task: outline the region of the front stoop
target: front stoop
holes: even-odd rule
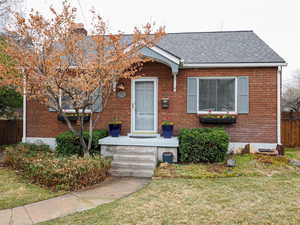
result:
[[[101,144],[101,154],[104,156],[109,156],[113,158],[111,171],[110,171],[113,176],[121,176],[144,177],[152,177],[157,164],[158,160],[162,160],[162,156],[163,152],[172,152],[174,156],[174,162],[177,162],[177,155],[178,139],[176,138],[166,140],[162,138],[134,138],[123,136],[116,138],[109,137],[102,139],[100,139],[99,144]]]

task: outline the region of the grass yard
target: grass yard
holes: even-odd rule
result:
[[[295,224],[300,224],[300,176],[276,176],[274,177],[241,177],[210,179],[165,179],[155,180],[142,190],[123,199],[86,211],[52,221],[42,223],[42,225],[114,225],[118,224],[127,225],[141,224],[154,225],[200,225],[211,225],[260,224],[276,224],[280,225]]]
[[[294,148],[287,148],[285,152],[285,154],[288,158],[293,159],[299,160],[300,162],[300,149]]]
[[[255,224],[264,225],[275,224],[279,225],[300,224],[300,169],[288,164],[289,158],[300,159],[300,150],[289,149],[286,153],[286,157],[257,157],[253,155],[238,155],[232,156],[237,162],[237,167],[230,169],[221,164],[179,164],[160,167],[156,172],[157,177],[150,184],[140,191],[120,200],[80,213],[43,223],[41,225],[131,225],[139,224],[144,225],[199,225],[242,225]]]
[[[234,177],[241,176],[264,176],[287,175],[300,175],[300,169],[289,164],[289,159],[295,159],[300,160],[300,149],[287,149],[285,157],[264,156],[251,154],[239,155],[234,155],[229,157],[237,161],[236,162],[237,166],[233,168],[226,167],[226,163],[215,163],[211,164],[207,163],[197,164],[161,164],[161,166],[157,168],[156,173],[155,172],[156,177],[169,178],[189,178],[193,179],[212,178]]]
[[[25,179],[20,176],[16,175],[15,171],[8,169],[0,167],[0,209],[10,208],[23,205],[34,202],[47,199],[58,196],[64,194],[64,192],[52,192],[33,184],[29,184],[29,181]]]

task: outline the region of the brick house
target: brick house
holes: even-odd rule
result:
[[[249,142],[255,147],[273,147],[280,142],[280,114],[281,76],[282,66],[286,66],[285,61],[252,31],[227,31],[221,32],[169,33],[155,47],[141,50],[144,55],[153,59],[153,62],[146,63],[140,73],[144,76],[135,80],[128,80],[118,81],[126,88],[120,92],[117,88],[104,110],[100,109],[101,117],[96,128],[107,128],[109,122],[116,116],[122,121],[122,135],[129,137],[130,135],[159,134],[162,121],[169,120],[175,122],[175,135],[182,128],[205,127],[211,127],[216,125],[204,124],[199,122],[199,116],[207,114],[210,110],[212,114],[236,114],[236,123],[223,125],[230,135],[230,150],[243,146]],[[26,108],[26,123],[24,137],[29,142],[40,140],[51,145],[55,145],[55,136],[68,129],[66,125],[57,120],[57,113],[50,111],[45,107],[28,101]],[[162,107],[161,99],[168,100],[169,107]],[[101,144],[116,143],[115,139]]]

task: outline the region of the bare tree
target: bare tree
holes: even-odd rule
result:
[[[24,0],[0,0],[0,31],[4,28],[6,24],[7,24],[13,20],[13,17],[12,12],[18,12],[21,14],[23,13],[24,7]]]
[[[291,111],[300,112],[300,69],[293,72],[293,82],[291,82],[284,88],[282,100],[282,107],[284,111]]]
[[[101,113],[95,113],[94,107],[100,98],[103,109],[112,92],[114,84],[120,79],[133,79],[144,63],[150,61],[139,52],[142,47],[150,47],[157,43],[164,33],[164,28],[160,27],[154,32],[152,25],[147,24],[140,29],[135,28],[131,36],[126,36],[121,33],[111,34],[102,18],[91,10],[91,36],[87,36],[87,32],[82,25],[75,23],[77,10],[64,0],[62,12],[58,12],[54,8],[50,8],[53,18],[47,19],[37,11],[32,11],[27,19],[16,13],[16,22],[9,36],[14,37],[20,37],[19,39],[13,38],[7,39],[6,54],[15,60],[16,67],[21,73],[8,73],[10,68],[0,62],[0,75],[1,85],[14,85],[21,94],[25,87],[27,99],[36,101],[59,112],[63,117],[71,131],[79,138],[84,156],[89,156],[92,140],[92,132]],[[62,103],[62,96],[67,97],[67,103],[75,112],[80,123],[79,130],[72,124]],[[90,113],[89,126],[89,141],[84,140],[83,133],[84,127],[84,116],[86,112]]]

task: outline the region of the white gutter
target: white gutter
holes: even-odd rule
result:
[[[22,142],[25,143],[26,141],[26,113],[27,115],[26,111],[26,107],[27,109],[26,104],[26,82],[25,77],[24,75],[24,80],[23,95],[23,131]]]
[[[230,68],[237,67],[241,68],[248,67],[274,67],[287,66],[287,63],[218,63],[198,64],[194,64],[184,63],[183,66],[183,68]]]
[[[277,144],[281,144],[281,90],[282,72],[282,67],[278,67],[277,74]]]

